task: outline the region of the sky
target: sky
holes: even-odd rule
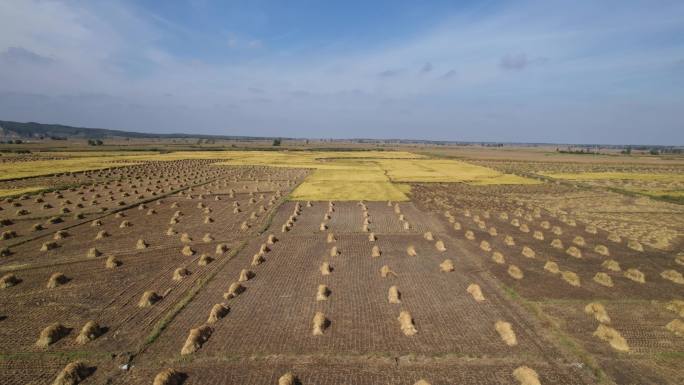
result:
[[[388,138],[472,141],[684,145],[684,1],[581,0],[565,1],[395,1],[139,0],[0,0],[0,120],[33,121],[146,132],[325,138]]]

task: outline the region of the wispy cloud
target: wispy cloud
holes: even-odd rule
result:
[[[443,15],[442,21],[402,39],[371,37],[362,43],[344,35],[324,46],[294,39],[313,30],[294,35],[277,30],[260,34],[219,24],[213,28],[195,28],[128,2],[80,2],[9,0],[0,3],[0,90],[3,94],[0,115],[6,119],[57,121],[85,125],[146,130],[183,130],[191,125],[204,131],[270,135],[355,136],[379,135],[452,139],[489,140],[591,142],[631,141],[684,142],[684,86],[681,81],[682,39],[684,32],[684,3],[666,0],[655,7],[647,1],[578,1],[561,6],[539,1],[504,3],[484,10]],[[91,103],[62,95],[110,95]],[[212,2],[202,1],[194,5],[198,12],[211,12]],[[196,42],[205,42],[213,48],[205,53]],[[267,23],[254,15],[255,23]],[[412,112],[397,118],[399,111]]]

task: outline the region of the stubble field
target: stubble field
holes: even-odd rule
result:
[[[84,384],[413,384],[422,379],[431,384],[672,384],[683,383],[684,325],[684,257],[681,253],[682,209],[678,204],[627,195],[593,184],[555,183],[568,178],[532,162],[435,158],[404,151],[216,151],[179,153],[110,154],[73,157],[66,153],[50,172],[39,157],[3,161],[0,191],[10,191],[0,202],[2,229],[0,272],[0,379],[6,384],[49,384],[72,375]],[[595,171],[594,166],[570,163],[563,168],[578,173]],[[651,209],[634,212],[634,201]],[[574,206],[575,198],[593,203]],[[668,188],[680,188],[670,177]],[[669,165],[671,175],[683,170]]]

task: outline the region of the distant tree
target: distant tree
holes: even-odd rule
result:
[[[279,138],[273,140],[272,146],[280,146],[281,144],[281,139]]]
[[[659,149],[653,148],[648,152],[652,155],[659,155],[660,153]]]

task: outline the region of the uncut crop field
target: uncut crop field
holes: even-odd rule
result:
[[[78,156],[89,161],[77,166],[77,158],[64,153],[54,173],[29,166],[40,159],[3,163],[4,168],[18,173],[0,181],[0,191],[7,192],[0,202],[0,384],[65,384],[60,379],[73,378],[80,384],[364,384],[600,384],[683,383],[684,331],[684,256],[681,252],[681,206],[604,190],[601,186],[558,183],[542,170],[563,169],[556,165],[453,160],[397,151],[318,152],[218,151],[213,152],[118,154]],[[660,233],[649,232],[647,217],[638,223],[628,212],[636,199],[663,220]],[[591,205],[570,209],[569,197],[586,199]],[[602,203],[622,209],[604,213],[591,212]],[[661,242],[651,242],[647,234],[660,236]]]

